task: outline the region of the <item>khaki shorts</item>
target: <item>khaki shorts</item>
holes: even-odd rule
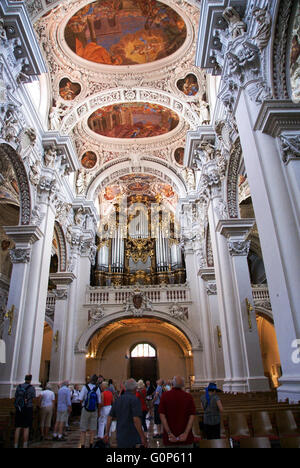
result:
[[[49,406],[45,407],[41,407],[40,420],[40,426],[42,427],[46,427],[50,428],[51,426],[52,416],[53,412],[53,408],[52,406]]]
[[[80,423],[80,430],[81,432],[85,432],[89,430],[92,431],[97,431],[98,411],[89,412],[84,408],[82,408]]]
[[[68,420],[69,414],[68,410],[64,411],[57,411],[56,422],[59,422],[67,424]]]

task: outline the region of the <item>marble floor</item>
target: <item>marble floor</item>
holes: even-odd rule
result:
[[[58,441],[52,440],[52,433],[50,432],[49,440],[33,441],[29,443],[29,448],[80,448],[80,428],[79,419],[74,419],[71,423],[68,429],[65,433],[66,440],[62,441]],[[155,430],[156,428],[151,420],[147,420],[148,433],[147,431],[148,447],[151,448],[158,448],[162,447],[162,439],[153,437],[155,434]],[[111,448],[116,448],[116,440],[115,433],[113,433],[111,438],[110,443]]]

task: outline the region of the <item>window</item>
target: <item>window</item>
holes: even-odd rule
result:
[[[150,345],[145,343],[143,344],[139,344],[135,346],[131,353],[131,357],[156,357],[156,350]]]

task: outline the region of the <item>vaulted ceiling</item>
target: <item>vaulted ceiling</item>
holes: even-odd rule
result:
[[[194,65],[200,11],[198,1],[170,0],[99,0],[92,2],[85,0],[68,0],[59,2],[46,2],[44,14],[41,10],[35,19],[34,25],[48,66],[51,91],[49,95],[49,128],[72,136],[81,166],[76,186],[78,195],[86,195],[89,188],[102,173],[102,179],[92,193],[97,194],[103,187],[103,173],[110,175],[112,167],[119,168],[119,163],[126,163],[127,174],[137,173],[143,177],[143,161],[151,161],[159,164],[164,175],[166,166],[184,184],[185,174],[183,163],[183,154],[187,132],[195,129],[210,117],[207,99],[206,78],[205,73]],[[165,185],[172,185],[172,176]]]

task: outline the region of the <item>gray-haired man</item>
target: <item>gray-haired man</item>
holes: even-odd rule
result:
[[[122,395],[113,403],[111,411],[107,421],[106,433],[104,440],[107,444],[108,441],[112,419],[117,419],[117,444],[118,448],[135,448],[141,445],[147,448],[147,440],[142,427],[142,409],[140,401],[135,395],[137,387],[137,383],[134,379],[130,379],[125,382],[125,393]]]

